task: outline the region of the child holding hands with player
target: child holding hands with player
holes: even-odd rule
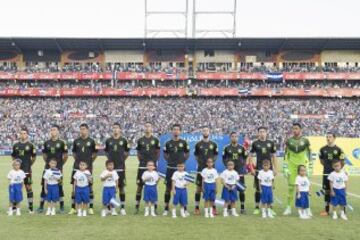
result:
[[[14,214],[13,207],[16,207],[16,215],[19,216],[21,215],[20,207],[20,203],[21,203],[23,199],[23,195],[22,191],[24,184],[24,180],[26,177],[25,172],[20,169],[21,165],[21,160],[19,159],[15,159],[12,163],[12,167],[13,169],[9,171],[7,177],[9,181],[9,206],[8,215],[11,216]]]
[[[262,217],[265,218],[269,217],[270,218],[274,218],[273,214],[270,208],[273,202],[273,192],[274,174],[272,170],[270,169],[271,165],[271,164],[270,160],[263,160],[262,165],[263,163],[263,169],[259,171],[258,176],[257,176],[260,182],[260,192],[261,190],[260,197],[262,213]]]
[[[101,180],[103,183],[103,194],[102,198],[103,206],[104,207],[101,213],[101,217],[106,217],[108,210],[109,209],[110,209],[112,217],[117,215],[116,209],[112,206],[111,201],[112,199],[116,198],[116,193],[118,190],[118,183],[119,177],[116,171],[114,171],[114,162],[110,160],[107,160],[105,164],[106,166],[106,170],[104,170],[100,176]]]
[[[205,214],[205,218],[214,218],[214,213],[213,215],[212,207],[214,204],[216,198],[217,190],[217,183],[218,175],[217,170],[213,167],[214,163],[213,159],[209,158],[206,163],[207,167],[202,170],[201,175],[203,179],[202,187],[203,191],[203,197],[205,202],[204,207]]]
[[[44,188],[46,196],[46,200],[48,205],[48,210],[47,208],[46,216],[50,216],[56,215],[56,207],[55,207],[60,198],[59,189],[59,184],[61,180],[62,174],[60,170],[55,167],[57,167],[57,163],[56,159],[51,159],[49,162],[49,169],[46,169],[44,175],[43,174],[44,184]]]
[[[230,160],[230,161],[227,162],[227,169],[223,171],[220,175],[221,181],[223,185],[222,195],[222,199],[225,201],[223,211],[223,215],[224,217],[228,217],[228,207],[230,204],[231,210],[231,214],[236,217],[240,216],[236,213],[236,201],[238,200],[237,193],[237,188],[236,186],[237,180],[238,182],[240,178],[238,173],[234,169],[234,162]]]
[[[340,217],[344,220],[348,220],[344,210],[347,204],[346,196],[347,184],[349,179],[348,176],[342,168],[342,164],[340,160],[334,160],[332,164],[334,170],[328,177],[329,182],[330,180],[331,201],[331,205],[333,213],[333,218],[334,220],[338,219],[337,211],[338,205],[340,208]]]
[[[90,190],[89,183],[92,183],[93,179],[91,174],[89,170],[87,170],[87,163],[83,161],[80,161],[79,166],[79,170],[75,173],[73,177],[74,179],[74,186],[75,198],[77,213],[78,217],[86,217],[87,213],[88,205],[90,201]]]
[[[159,176],[155,169],[155,165],[153,161],[149,161],[147,164],[147,171],[143,172],[142,179],[145,185],[144,186],[144,200],[146,204],[144,216],[146,217],[150,215],[154,217],[156,217],[157,216],[155,212],[155,206],[154,206],[158,200],[157,185],[157,184],[159,180]]]

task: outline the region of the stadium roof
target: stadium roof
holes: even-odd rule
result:
[[[0,50],[7,50],[23,51],[32,50],[53,50],[62,52],[68,50],[134,50],[153,49],[206,49],[229,50],[270,50],[274,51],[283,50],[305,50],[360,50],[360,38],[230,38],[222,39],[218,38],[196,39],[157,38],[149,39],[136,38],[122,39],[114,39],[106,38],[102,39],[86,38],[0,38]]]

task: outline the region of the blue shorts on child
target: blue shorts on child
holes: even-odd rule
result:
[[[82,187],[76,186],[75,191],[75,200],[76,204],[82,204],[80,203],[87,204],[90,202],[90,190],[89,186]]]
[[[109,205],[109,204],[111,200],[111,199],[116,197],[116,187],[104,187],[103,190],[102,201],[103,205]]]
[[[23,199],[22,189],[22,185],[21,183],[19,184],[13,184],[9,185],[9,201],[13,203],[20,203]]]
[[[270,186],[265,186],[261,185],[261,203],[264,204],[272,204],[273,202],[273,196],[272,187]]]
[[[236,202],[238,199],[237,195],[237,191],[235,187],[233,190],[229,190],[228,188],[224,187],[223,186],[222,195],[222,199],[226,202]]]
[[[307,192],[300,192],[300,197],[296,196],[295,206],[298,208],[306,209],[309,208],[309,193]]]
[[[206,201],[215,201],[216,197],[216,183],[206,183],[205,181],[204,186],[203,199]]]
[[[47,193],[46,200],[49,202],[58,202],[60,197],[59,192],[59,185],[57,184],[48,184],[47,187]]]
[[[143,200],[146,202],[149,202],[154,203],[158,201],[157,186],[155,185],[146,185],[145,183],[144,190],[144,196]]]
[[[347,205],[346,194],[345,189],[335,189],[334,187],[333,191],[334,189],[335,196],[332,196],[331,199],[331,204],[334,206],[338,206],[338,205],[342,206],[346,206]]]
[[[173,200],[173,205],[177,205],[180,204],[182,206],[186,206],[188,203],[187,189],[185,188],[175,188],[175,194]]]

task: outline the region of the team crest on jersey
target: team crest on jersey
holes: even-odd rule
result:
[[[213,150],[212,149],[214,148],[212,144],[210,144],[209,149]]]
[[[304,141],[300,141],[300,145],[303,146],[305,145]]]
[[[57,143],[56,146],[56,148],[60,148],[60,143]]]
[[[183,147],[183,144],[181,143],[179,143],[179,147]]]
[[[239,148],[238,153],[242,153],[242,150],[240,149]]]
[[[338,152],[337,150],[334,150],[334,153],[335,155],[339,153]]]
[[[26,151],[30,150],[30,148],[31,147],[27,146],[25,148]]]
[[[153,139],[151,142],[151,145],[155,145],[155,141]]]
[[[88,142],[87,141],[86,146],[90,146],[91,144],[92,143]]]
[[[271,145],[270,143],[269,143],[267,143],[267,147],[269,147],[270,149]]]

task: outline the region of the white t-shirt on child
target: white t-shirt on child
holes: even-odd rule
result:
[[[142,176],[142,180],[144,181],[145,185],[153,186],[156,185],[158,180],[159,180],[159,176],[157,172],[155,171],[149,172],[151,171],[145,171]]]
[[[60,179],[61,179],[62,175],[60,171],[61,170],[55,169],[46,169],[44,175],[43,174],[43,179],[46,180],[48,185],[54,185],[58,184]]]
[[[328,176],[328,180],[332,182],[333,184],[333,188],[338,189],[344,189],[346,187],[345,182],[349,181],[348,180],[348,175],[342,170],[338,173],[334,171]]]
[[[298,175],[295,180],[295,185],[297,185],[299,190],[299,192],[309,192],[310,188],[310,182],[307,176],[300,176]]]
[[[272,186],[272,182],[274,178],[274,175],[272,170],[264,171],[265,170],[260,170],[258,174],[258,177],[257,177],[260,181],[260,185],[265,186],[271,187]]]
[[[215,183],[217,178],[219,177],[219,176],[216,169],[214,168],[210,169],[206,168],[202,170],[201,175],[203,179],[204,182],[207,183]]]
[[[23,181],[26,177],[26,175],[23,170],[17,170],[11,169],[13,170],[10,170],[7,176],[7,177],[10,181],[10,184],[18,184],[23,183]]]
[[[112,171],[104,170],[100,176],[100,178],[104,178],[109,174],[111,174],[111,177],[106,178],[105,182],[104,180],[103,182],[103,186],[106,187],[114,187],[116,186],[116,182],[119,178],[119,177],[116,171]]]
[[[229,171],[231,170],[225,169],[227,170],[225,170],[220,174],[220,178],[225,182],[225,184],[231,185],[235,185],[236,183],[239,179],[240,178],[238,173],[234,170]]]
[[[91,175],[90,171],[86,170],[83,172],[79,170],[77,171],[76,172],[73,177],[76,181],[76,186],[81,187],[85,187],[89,185],[89,178],[87,177],[91,177]]]
[[[174,173],[172,177],[172,181],[175,181],[175,187],[180,188],[185,188],[187,183],[186,179],[185,181],[185,177],[187,174],[188,173],[184,171],[182,172],[177,171],[175,172]]]

